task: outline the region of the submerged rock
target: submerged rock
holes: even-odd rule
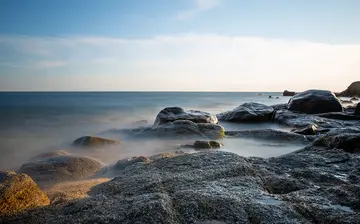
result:
[[[145,162],[134,163],[121,172],[112,180],[93,187],[89,193],[90,197],[73,201],[62,206],[50,206],[14,217],[7,217],[3,222],[10,223],[18,223],[25,220],[30,223],[108,223],[358,223],[360,206],[359,187],[358,183],[350,181],[349,173],[352,181],[359,177],[358,167],[360,160],[356,155],[337,150],[320,150],[311,147],[282,156],[268,159],[258,158],[245,158],[232,153],[217,151],[212,151],[183,155],[167,158],[156,159],[149,163]]]
[[[78,147],[86,147],[84,148],[91,147],[101,147],[109,145],[114,145],[120,143],[117,141],[103,138],[91,136],[83,136],[85,137],[81,137],[73,141],[73,146]]]
[[[342,112],[343,108],[340,102],[332,92],[325,90],[308,90],[297,94],[291,98],[288,104],[288,108],[290,111],[294,111],[309,114],[314,114],[330,112]]]
[[[199,140],[195,141],[193,145],[191,145],[195,150],[208,149],[217,149],[222,147],[222,144],[220,142],[214,141],[210,141]]]
[[[179,107],[168,107],[159,112],[154,123],[154,126],[157,126],[173,122],[179,120],[186,120],[191,121],[195,123],[201,123],[218,124],[218,120],[217,120],[216,116],[209,114],[210,113],[194,110],[189,110],[187,111]]]
[[[357,82],[353,82],[347,89],[340,93],[340,96],[345,97],[349,97],[360,96],[360,81],[355,81]]]
[[[304,128],[292,130],[293,134],[294,133],[305,135],[316,135],[318,133],[318,129],[316,125],[310,125]]]
[[[47,158],[23,164],[19,170],[19,172],[27,174],[32,177],[37,184],[42,188],[46,188],[56,183],[65,181],[78,180],[90,177],[92,176],[103,167],[103,164],[93,159],[86,157],[82,157],[72,156],[66,155],[68,156],[59,156]]]
[[[0,215],[7,215],[20,212],[29,209],[33,209],[40,206],[47,206],[50,202],[46,194],[42,192],[38,186],[28,175],[24,174],[17,174],[14,172],[4,172],[0,171]]]
[[[285,90],[283,93],[283,96],[294,96],[296,93],[292,91]]]
[[[269,106],[257,103],[245,103],[230,111],[216,115],[217,116],[219,120],[234,122],[262,122],[271,121],[271,118],[273,114],[274,110],[271,106]]]

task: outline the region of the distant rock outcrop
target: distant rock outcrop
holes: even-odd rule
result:
[[[85,137],[81,137],[73,141],[73,146],[78,147],[90,148],[91,147],[101,147],[111,145],[119,144],[119,142],[114,140],[107,139],[99,137],[89,136],[83,136]]]
[[[345,90],[340,93],[339,96],[344,97],[349,97],[360,96],[360,81],[355,81],[357,82],[354,82]]]
[[[44,192],[42,192],[38,186],[28,175],[24,174],[17,174],[11,171],[5,172],[0,171],[0,216],[20,212],[26,209],[32,209],[40,206],[44,206],[49,205],[50,201]]]
[[[283,96],[293,96],[297,93],[290,91],[286,90],[283,92]]]
[[[330,112],[340,112],[344,110],[338,98],[332,92],[325,90],[308,90],[297,94],[291,98],[288,104],[288,108],[290,111],[294,111],[309,114],[314,114]]]

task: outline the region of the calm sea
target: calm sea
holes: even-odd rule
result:
[[[232,109],[245,102],[256,102],[270,105],[288,102],[289,98],[281,96],[281,93],[262,92],[262,96],[257,92],[238,92],[234,93],[214,92],[1,92],[0,97],[0,169],[16,168],[24,161],[37,153],[60,148],[81,136],[88,135],[95,135],[111,129],[118,129],[132,127],[136,121],[147,120],[149,124],[153,122],[158,112],[165,107],[174,106],[179,106],[185,109],[194,109],[206,111],[214,114]],[[262,156],[267,157],[282,154],[299,148],[298,146],[288,145],[275,145],[244,139],[231,141],[225,140],[225,146],[223,150],[232,151],[245,156]],[[127,156],[144,155],[167,150],[169,142],[135,142],[122,144],[115,155],[104,156],[107,163],[110,157],[114,160]],[[274,124],[246,125],[234,124],[222,124],[228,129],[282,128]],[[180,142],[172,142],[171,144],[180,144]],[[269,95],[274,96],[270,100]]]

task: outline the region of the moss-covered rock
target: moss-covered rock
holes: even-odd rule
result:
[[[13,214],[24,210],[48,205],[51,202],[44,192],[42,192],[38,186],[28,175],[24,174],[17,174],[11,171],[9,172],[4,172],[0,171],[0,215],[4,215]]]

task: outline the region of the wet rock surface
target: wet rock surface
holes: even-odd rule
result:
[[[94,175],[103,167],[102,163],[96,160],[86,157],[81,157],[75,156],[68,155],[64,156],[59,156],[41,159],[27,163],[23,164],[19,170],[20,173],[25,173],[29,175],[39,186],[43,188],[47,188],[51,186],[56,183],[73,180],[78,180],[90,177]]]
[[[83,136],[85,137],[81,137],[73,141],[72,145],[76,147],[88,148],[101,147],[110,145],[114,145],[119,144],[119,142],[114,140],[107,139],[99,137],[91,136]]]
[[[297,94],[291,98],[288,104],[288,108],[290,111],[294,111],[309,114],[314,114],[330,112],[342,112],[343,108],[339,100],[332,92],[325,90],[308,90]]]
[[[179,120],[186,120],[191,121],[195,123],[202,123],[217,124],[218,122],[216,116],[209,114],[210,113],[194,110],[184,110],[183,108],[177,107],[168,107],[159,112],[154,123],[154,126],[156,126],[164,124],[173,122]]]
[[[18,174],[12,171],[6,172],[0,171],[0,216],[7,215],[15,213],[20,212],[27,209],[33,209],[40,206],[44,206],[49,205],[50,201],[44,192],[42,192],[38,186],[28,175],[24,174]]]
[[[147,162],[138,162],[119,170],[117,176],[111,181],[100,184],[92,188],[89,193],[90,197],[54,206],[45,207],[4,219],[5,223],[16,223],[23,220],[33,223],[104,223],[108,222],[119,223],[298,223],[358,223],[360,216],[359,182],[354,181],[360,174],[358,166],[360,159],[358,154],[344,152],[344,150],[310,146],[302,150],[282,156],[267,159],[251,157],[247,158],[229,152],[205,152],[160,158]]]
[[[314,135],[318,134],[318,129],[316,125],[310,125],[304,128],[296,129],[292,130],[293,134],[294,133],[305,135]]]
[[[217,115],[218,119],[223,121],[238,122],[262,122],[271,121],[271,118],[273,114],[274,110],[271,106],[269,106],[257,103],[244,103],[231,111],[225,112]]]

